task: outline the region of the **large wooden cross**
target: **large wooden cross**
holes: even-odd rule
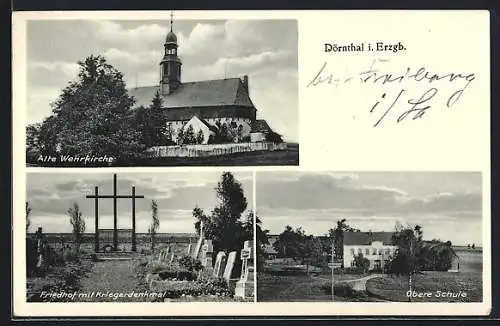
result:
[[[113,176],[113,195],[99,195],[98,186],[95,186],[94,195],[87,195],[86,198],[90,198],[94,199],[95,211],[95,225],[94,246],[95,252],[99,252],[99,212],[98,207],[99,203],[99,199],[113,199],[113,216],[114,220],[113,237],[113,247],[114,251],[118,251],[118,239],[117,216],[117,199],[132,199],[132,251],[136,251],[136,234],[135,230],[136,226],[135,215],[135,198],[145,198],[141,195],[136,195],[135,190],[135,186],[132,187],[132,195],[117,195],[117,176],[115,173]]]

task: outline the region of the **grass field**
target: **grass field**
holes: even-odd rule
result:
[[[412,301],[429,302],[482,302],[482,250],[471,250],[465,249],[456,251],[460,259],[460,269],[459,273],[447,272],[425,272],[415,276],[414,285],[417,292],[431,293],[430,297],[412,299]],[[286,264],[274,263],[276,264],[267,264],[264,270],[258,273],[257,286],[258,301],[286,302],[331,301],[331,284],[329,270],[309,268],[314,272],[307,274],[303,271],[286,269]],[[367,280],[367,294],[352,298],[347,298],[335,295],[334,301],[359,301],[363,302],[382,301],[392,301],[407,302],[408,281],[406,277],[399,277],[383,276]],[[362,278],[366,275],[344,274],[336,273],[334,277],[336,285],[339,281]],[[444,298],[440,292],[446,293]],[[447,293],[451,292],[451,298]],[[458,295],[454,299],[453,294]]]
[[[482,302],[482,280],[481,275],[475,272],[461,272],[457,273],[441,272],[425,272],[421,274],[414,277],[414,290],[418,293],[430,293],[427,297],[413,297],[411,301],[420,302]],[[384,277],[372,279],[367,282],[367,290],[373,295],[382,299],[392,301],[407,302],[408,280],[406,277],[394,277],[386,276]],[[460,294],[465,292],[465,297]],[[442,293],[447,293],[444,297]],[[453,297],[454,293],[458,297]]]
[[[322,269],[310,266],[308,274],[305,267],[290,269],[291,265],[287,264],[274,263],[266,265],[264,271],[259,272],[257,276],[257,293],[258,301],[277,302],[287,302],[332,301],[331,292],[331,275],[329,269]],[[334,301],[381,301],[376,298],[370,298],[365,296],[361,296],[357,298],[347,298],[335,295]],[[346,280],[361,278],[366,275],[344,274],[334,274],[335,283]]]
[[[431,297],[421,298],[413,298],[412,301],[438,302],[481,302],[483,286],[482,283],[482,250],[478,249],[473,250],[463,249],[455,249],[460,259],[460,268],[458,273],[442,272],[425,272],[415,277],[415,291],[422,292],[431,293]],[[372,279],[368,281],[367,286],[368,291],[374,295],[387,300],[396,301],[408,301],[406,294],[408,290],[408,278],[388,277]],[[462,292],[466,293],[466,297],[454,298],[443,298],[437,291],[456,293]]]

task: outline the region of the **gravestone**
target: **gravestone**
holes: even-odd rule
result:
[[[170,246],[166,246],[168,247],[161,249],[159,258],[159,262],[166,262],[167,260],[167,258],[170,252]]]
[[[212,240],[205,240],[203,245],[201,249],[201,260],[200,258],[203,267],[207,269],[212,269],[213,267],[213,249]]]
[[[198,241],[194,250],[192,258],[193,257],[195,259],[199,259],[200,253],[203,243],[203,239],[201,236]]]
[[[228,282],[229,282],[231,278],[232,272],[236,258],[237,252],[235,251],[233,251],[229,253],[224,271],[223,276],[224,279]]]
[[[213,276],[218,277],[222,277],[223,275],[224,270],[226,261],[226,256],[225,252],[221,251],[217,254],[216,259],[216,261],[214,267]]]
[[[235,293],[235,297],[247,298],[254,296],[255,283],[254,272],[254,262],[253,241],[248,240],[244,242],[244,247],[241,252],[242,268],[240,279],[236,284]]]

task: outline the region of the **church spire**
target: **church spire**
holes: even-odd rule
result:
[[[170,15],[170,32],[173,32],[173,12],[171,12]]]
[[[164,45],[164,55],[162,60],[160,63],[160,87],[162,95],[166,95],[170,94],[178,88],[181,83],[181,67],[182,63],[177,53],[178,46],[176,34],[173,31],[173,12],[171,12],[170,17],[170,30],[167,34]]]

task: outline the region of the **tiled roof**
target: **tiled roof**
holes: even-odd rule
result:
[[[247,90],[240,78],[231,78],[227,79],[223,79],[199,81],[183,83],[174,91],[170,94],[162,97],[164,107],[169,108],[194,107],[222,106],[231,105],[249,107],[253,108],[254,106],[250,98]],[[159,86],[148,86],[129,89],[129,95],[136,99],[135,107],[142,106],[146,107],[150,105],[154,96],[159,89]]]
[[[381,241],[385,245],[393,245],[394,243],[392,237],[394,233],[392,232],[344,232],[344,245],[369,245],[375,241]]]

